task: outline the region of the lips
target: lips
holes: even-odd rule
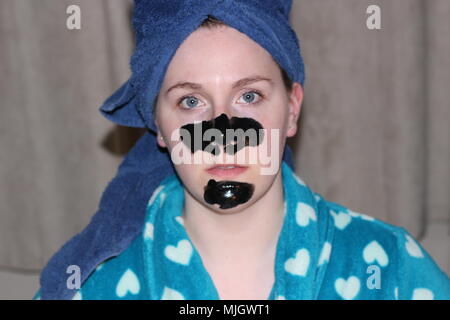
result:
[[[216,176],[223,177],[229,177],[236,176],[243,173],[244,172],[249,168],[245,166],[221,164],[218,164],[211,167],[206,170],[209,174]]]

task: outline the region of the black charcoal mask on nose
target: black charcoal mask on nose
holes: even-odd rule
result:
[[[261,124],[257,121],[251,118],[245,118],[233,117],[229,119],[226,114],[222,113],[221,115],[212,120],[184,125],[180,129],[187,130],[191,138],[190,140],[183,139],[183,135],[180,136],[184,144],[194,153],[198,150],[212,153],[217,156],[220,152],[218,145],[223,145],[226,153],[233,155],[244,147],[249,146],[258,146],[262,141],[264,137]],[[227,209],[235,207],[246,202],[252,197],[254,190],[254,185],[248,183],[236,181],[217,181],[211,178],[204,188],[204,200],[210,204],[218,204],[221,209]],[[209,129],[215,129],[220,134],[210,137],[214,139],[203,139],[205,132]],[[249,128],[254,134],[253,139],[249,139],[247,134],[237,134],[236,129],[242,129],[245,133]],[[197,140],[197,143],[192,143],[192,140]]]
[[[224,112],[221,115],[211,120],[183,125],[180,129],[181,135],[181,139],[186,146],[194,153],[198,150],[209,152],[214,155],[220,154],[219,144],[223,146],[226,153],[233,155],[246,146],[258,146],[262,141],[264,137],[264,131],[259,130],[264,128],[259,122],[251,118],[232,117],[230,120]],[[188,134],[191,139],[184,139],[183,133],[184,129]],[[244,132],[250,133],[248,134],[241,134]]]

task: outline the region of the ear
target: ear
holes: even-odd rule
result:
[[[157,142],[159,146],[163,148],[167,147],[161,134],[160,133],[159,129],[158,131],[157,138]]]
[[[288,126],[286,134],[287,137],[291,137],[295,135],[297,131],[297,127],[298,119],[300,115],[303,98],[303,89],[299,82],[293,83],[289,101],[289,113]]]
[[[155,119],[155,123],[157,131],[157,142],[160,147],[165,148],[168,146],[166,144],[163,137],[159,128],[159,123],[158,125],[157,119]]]

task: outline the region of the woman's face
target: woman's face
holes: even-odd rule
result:
[[[217,28],[199,28],[188,37],[177,50],[169,65],[157,99],[155,114],[155,119],[158,130],[158,142],[161,147],[167,147],[174,161],[175,151],[179,152],[181,141],[173,137],[179,137],[179,129],[184,125],[213,119],[224,113],[229,117],[249,118],[258,122],[265,129],[263,143],[257,146],[249,146],[226,158],[222,146],[218,155],[199,150],[194,153],[201,153],[203,161],[194,164],[192,152],[184,145],[183,151],[191,156],[191,162],[178,164],[175,160],[175,168],[185,187],[192,197],[204,205],[217,212],[230,213],[243,210],[259,200],[270,188],[279,172],[286,138],[294,135],[297,129],[296,125],[303,96],[302,87],[295,82],[290,93],[286,90],[280,69],[268,52],[247,36],[233,28],[222,26]],[[229,209],[220,209],[217,204],[210,204],[204,200],[205,187],[211,179],[244,182],[254,186],[254,192],[248,201]],[[232,163],[246,167],[246,171],[225,175],[221,175],[207,170],[216,164]]]

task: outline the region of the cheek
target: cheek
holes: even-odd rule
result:
[[[264,153],[272,157],[278,157],[279,154],[283,152],[283,145],[286,138],[286,124],[283,118],[277,117],[273,117],[276,119],[270,119],[268,123],[264,124],[265,134],[261,148],[265,148]]]
[[[186,189],[193,195],[198,199],[201,200],[203,196],[203,189],[207,182],[206,177],[202,173],[201,166],[196,165],[192,164],[179,164],[174,166],[176,170]]]
[[[157,111],[155,115],[155,118],[158,124],[158,127],[167,145],[170,145],[171,138],[173,133],[181,126],[182,119],[179,119],[178,115],[173,112],[170,105],[161,104],[157,107]]]
[[[285,102],[280,99],[276,99],[278,100],[269,106],[271,107],[265,107],[260,114],[255,115],[255,119],[259,121],[263,126],[263,127],[269,131],[272,129],[276,129],[280,130],[280,134],[285,131],[288,121],[289,114],[288,110],[288,106]]]
[[[180,143],[179,138],[179,126],[177,122],[173,119],[170,119],[166,118],[165,122],[160,126],[160,130],[165,142],[167,147],[169,151],[172,151],[175,146]]]

